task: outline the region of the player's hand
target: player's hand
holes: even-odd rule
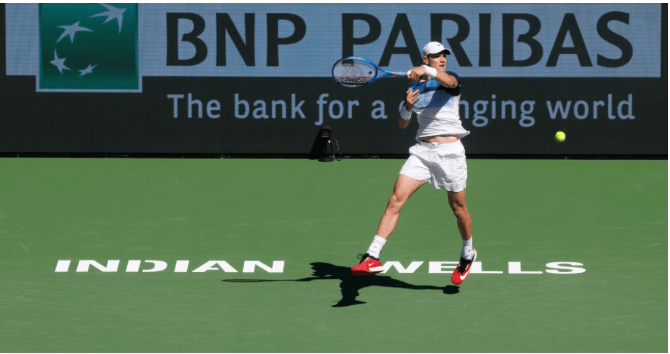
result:
[[[411,111],[413,108],[415,103],[419,100],[419,96],[420,94],[419,90],[414,90],[414,89],[410,87],[406,92],[405,106],[408,111]]]
[[[425,76],[426,68],[422,66],[418,66],[418,67],[413,68],[409,71],[406,73],[406,77],[410,80],[419,80],[424,74]]]

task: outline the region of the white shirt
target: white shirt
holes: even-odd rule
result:
[[[419,96],[419,100],[414,105],[413,112],[417,113],[417,117],[419,125],[416,136],[417,140],[421,137],[443,135],[458,135],[460,139],[466,136],[471,132],[464,129],[461,122],[459,112],[459,105],[461,94],[461,86],[460,79],[454,72],[447,72],[458,81],[458,86],[454,88],[450,88],[442,86],[434,79],[429,81],[425,86]]]

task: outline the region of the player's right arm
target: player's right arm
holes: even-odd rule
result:
[[[457,76],[453,76],[448,72],[437,70],[437,74],[434,78],[440,85],[451,88],[456,88],[459,84],[459,80]],[[406,73],[406,77],[411,80],[418,80],[426,74],[426,65],[422,65],[411,69],[411,70]]]
[[[400,129],[404,129],[410,124],[411,113],[415,103],[418,101],[420,92],[410,87],[406,92],[406,99],[403,107],[399,113],[398,120]],[[405,116],[405,118],[402,117]]]

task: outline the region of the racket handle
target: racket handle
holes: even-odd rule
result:
[[[399,76],[407,76],[405,75],[409,72],[408,71],[406,72],[394,72],[394,76],[398,77]]]

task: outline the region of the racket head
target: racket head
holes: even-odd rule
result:
[[[332,74],[334,81],[345,87],[359,87],[375,80],[378,74],[378,67],[368,59],[360,57],[351,56],[339,60],[333,65]]]

